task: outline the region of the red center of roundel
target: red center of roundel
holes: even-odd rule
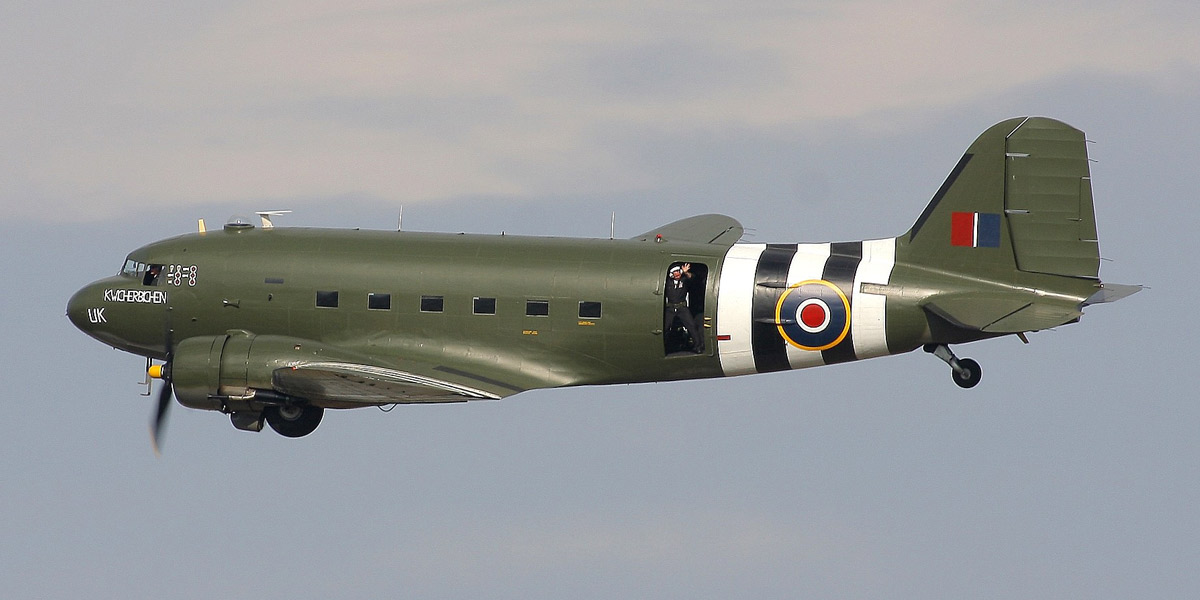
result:
[[[824,308],[817,303],[813,303],[802,308],[800,315],[800,319],[803,324],[809,328],[814,329],[819,327],[825,323],[826,317]]]

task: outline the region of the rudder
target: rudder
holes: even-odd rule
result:
[[[1099,253],[1086,144],[1083,132],[1059,121],[1043,118],[1029,118],[1006,138],[1006,169],[1005,212],[1008,218],[1018,268],[1023,271],[1094,279],[1098,278]]]

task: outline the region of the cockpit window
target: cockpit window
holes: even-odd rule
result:
[[[124,276],[134,278],[140,278],[146,269],[146,265],[128,257],[121,271],[121,275]]]
[[[150,286],[154,286],[158,285],[160,273],[162,273],[163,265],[154,264],[149,265],[143,277],[142,285]]]
[[[157,286],[159,283],[159,278],[163,270],[163,265],[143,263],[131,258],[127,258],[120,274],[122,276],[141,280],[143,285],[152,286]]]

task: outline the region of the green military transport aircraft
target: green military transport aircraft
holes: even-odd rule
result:
[[[955,383],[972,388],[982,377],[978,363],[952,354],[948,345],[1051,328],[1080,320],[1084,306],[1119,299],[1141,288],[1100,283],[1100,262],[1084,133],[1061,122],[1035,117],[1006,120],[988,129],[971,145],[909,231],[899,237],[839,243],[739,244],[744,228],[731,217],[709,214],[670,223],[628,240],[283,228],[234,220],[219,231],[193,233],[153,243],[131,252],[118,274],[81,288],[69,301],[66,314],[79,329],[110,346],[146,357],[150,376],[164,380],[152,426],[155,444],[173,393],[182,405],[227,413],[236,428],[259,432],[265,422],[283,436],[302,437],[317,428],[325,409],[496,399],[538,388],[711,378],[811,367],[925,349],[949,363]]]

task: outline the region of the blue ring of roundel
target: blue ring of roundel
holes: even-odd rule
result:
[[[777,303],[775,314],[775,322],[780,333],[788,343],[803,350],[818,351],[829,349],[840,343],[848,335],[850,324],[850,308],[848,299],[835,284],[822,280],[808,280],[792,285],[786,290]],[[815,331],[807,331],[801,326],[797,312],[802,304],[811,299],[819,299],[829,310],[828,318],[824,326]]]

